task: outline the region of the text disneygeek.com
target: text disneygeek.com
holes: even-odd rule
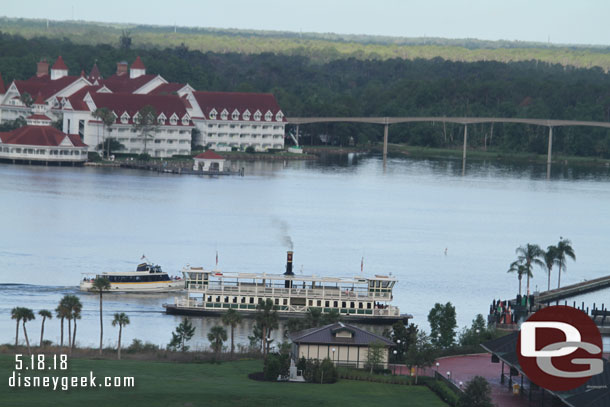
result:
[[[56,370],[64,371],[68,368],[66,355],[38,355],[24,356],[18,353],[15,358],[15,369],[12,374],[8,379],[8,386],[11,388],[44,388],[56,391],[66,391],[76,388],[132,388],[136,385],[134,377],[126,376],[107,376],[99,378],[94,375],[93,371],[89,371],[89,375],[79,376],[51,376],[29,375],[28,372]]]

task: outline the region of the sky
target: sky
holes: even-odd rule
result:
[[[610,45],[610,25],[607,21],[610,14],[610,1],[604,0],[370,0],[314,0],[302,1],[280,0],[198,0],[174,0],[170,1],[142,0],[67,1],[30,0],[26,1],[7,1],[0,10],[0,16],[65,20],[73,19],[89,21],[208,27],[351,34],[361,34],[412,37],[473,38],[487,40],[510,40],[575,44]]]

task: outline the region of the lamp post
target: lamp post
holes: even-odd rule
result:
[[[335,355],[334,357],[336,349],[337,348],[332,348],[333,360],[332,358],[333,364],[335,364],[336,366],[335,359]]]
[[[451,372],[449,371],[447,371],[447,377],[450,382],[451,382]]]
[[[392,374],[395,375],[396,373],[396,358],[397,353],[398,353],[396,349],[394,350],[393,351],[394,358],[395,362],[394,365],[394,369],[392,370]]]
[[[440,364],[439,362],[436,362],[436,368],[437,378],[438,376],[439,368]]]

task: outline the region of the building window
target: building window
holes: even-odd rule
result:
[[[121,123],[126,124],[127,124],[129,120],[129,116],[126,112],[121,115],[120,121],[121,119]]]
[[[216,120],[217,116],[217,113],[215,109],[213,109],[209,114],[209,118],[213,120]]]
[[[170,119],[170,124],[172,125],[176,125],[178,120],[177,116],[174,114]]]
[[[271,111],[267,111],[267,113],[265,115],[265,121],[271,121],[273,117],[273,113],[272,115]]]
[[[243,114],[242,116],[243,120],[250,120],[251,114],[247,109]]]
[[[282,121],[283,119],[283,113],[280,111],[278,111],[275,117],[276,119],[276,121]]]
[[[187,125],[189,125],[189,120],[190,120],[188,116],[186,114],[182,119],[182,124],[186,126]]]
[[[254,115],[255,122],[256,121],[260,121],[262,116],[262,113],[261,112],[257,110]]]
[[[239,112],[236,110],[234,110],[232,114],[232,120],[238,120],[239,118]]]

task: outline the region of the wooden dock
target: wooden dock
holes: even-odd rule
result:
[[[582,294],[603,289],[609,287],[610,287],[610,275],[603,277],[578,283],[552,290],[542,292],[536,296],[536,302],[541,303],[548,303],[576,296]]]
[[[212,176],[218,176],[235,175],[244,176],[244,167],[236,171],[229,170],[219,171],[213,171],[193,170],[191,167],[153,162],[131,161],[120,162],[120,168],[126,168],[144,170],[153,171],[159,173],[195,175]]]

